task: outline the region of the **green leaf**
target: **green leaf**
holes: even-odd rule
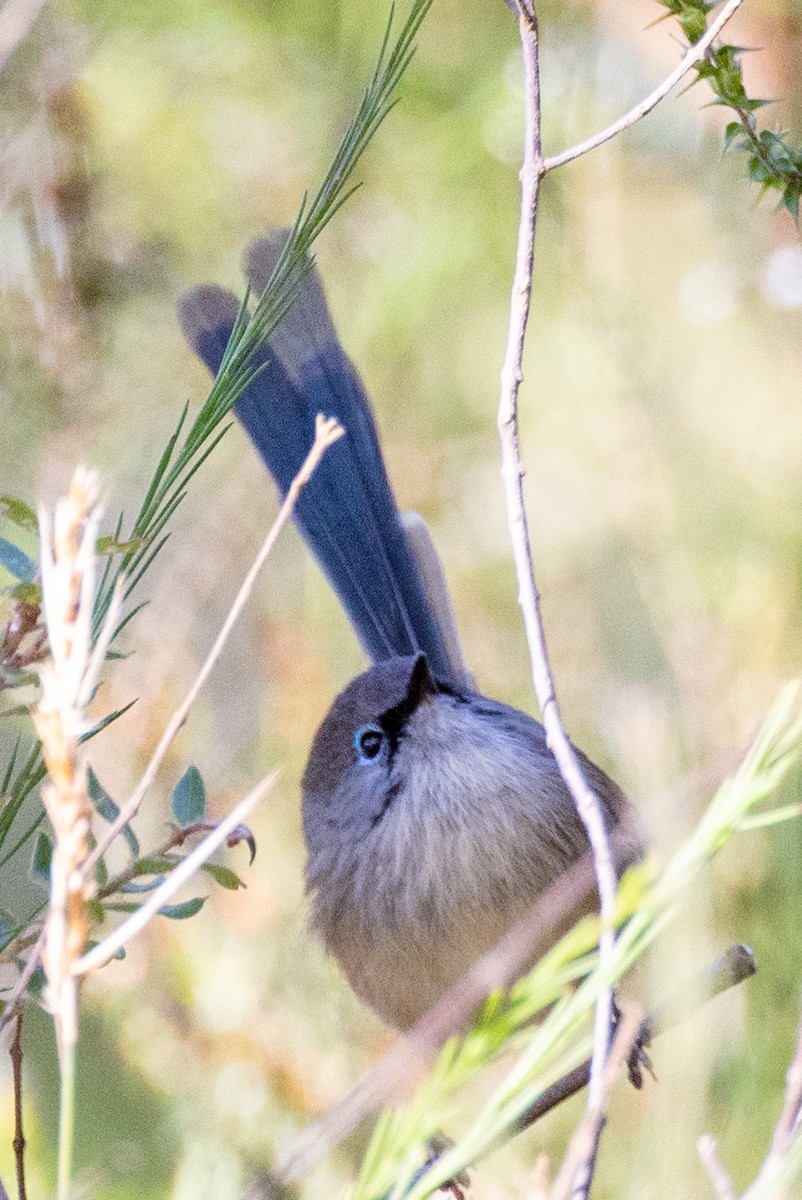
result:
[[[246,886],[243,881],[239,878],[235,872],[224,866],[207,862],[202,864],[203,868],[219,885],[227,890],[235,891]]]
[[[706,29],[707,24],[705,12],[691,10],[687,10],[680,16],[680,24],[684,34],[690,44],[696,43],[703,35]]]
[[[732,121],[726,126],[724,137],[724,142],[725,148],[729,149],[737,139],[746,133],[745,128],[741,122],[737,121]]]
[[[87,785],[88,793],[94,807],[100,816],[110,824],[116,820],[120,811],[119,807],[107,792],[90,767],[87,773]],[[135,834],[129,825],[125,825],[121,831],[135,857],[139,852],[139,845]]]
[[[16,546],[5,538],[0,537],[0,567],[4,568],[15,578],[27,583],[32,581],[36,573],[36,567],[32,560]]]
[[[112,723],[124,715],[138,702],[136,698],[123,707],[109,714],[101,720],[87,732],[81,735],[80,742],[82,744],[90,740],[96,736]]]
[[[6,948],[13,940],[19,931],[19,926],[15,918],[4,909],[0,909],[0,951]]]
[[[50,874],[53,846],[51,839],[46,833],[40,832],[35,844],[31,867],[33,876],[49,887],[50,881]]]
[[[748,165],[747,172],[750,179],[754,182],[769,184],[770,186],[774,178],[769,167],[757,156],[753,156]]]
[[[785,185],[781,201],[781,207],[785,208],[791,215],[796,223],[799,224],[799,218],[800,196],[802,196],[802,182],[794,182]]]
[[[150,539],[142,537],[121,541],[112,535],[103,535],[97,538],[96,547],[96,553],[100,556],[118,554],[132,554],[148,545]]]
[[[145,893],[154,890],[163,883],[165,879],[165,875],[156,875],[145,882],[139,883],[129,881],[121,885],[119,889],[119,893],[130,894]]]
[[[27,990],[28,995],[32,996],[38,999],[41,998],[43,992],[46,985],[46,977],[43,969],[40,964],[34,971],[30,979]]]
[[[126,958],[126,952],[124,947],[120,947],[110,956],[110,960],[120,960]],[[99,942],[90,939],[86,944],[85,951],[87,952],[93,949]]]
[[[161,857],[151,856],[146,856],[139,860],[134,866],[134,875],[137,877],[144,875],[151,875],[169,873],[177,865],[176,861]]]
[[[96,863],[95,868],[95,879],[99,887],[103,887],[108,881],[108,868],[102,856]],[[96,841],[93,837],[91,840],[91,849],[94,850],[96,846]]]
[[[15,497],[3,493],[0,497],[0,506],[5,507],[7,517],[19,527],[27,531],[36,532],[38,523],[35,511],[27,504]]]
[[[7,593],[12,600],[31,607],[41,607],[42,599],[41,587],[38,583],[24,582],[11,587]]]
[[[195,766],[190,766],[183,775],[174,789],[171,796],[171,803],[173,814],[181,827],[203,820],[205,812],[206,800],[204,784],[199,771]]]
[[[158,910],[160,914],[170,919],[177,920],[187,919],[197,914],[201,909],[205,902],[205,898],[195,898],[185,902],[173,905],[164,905]]]

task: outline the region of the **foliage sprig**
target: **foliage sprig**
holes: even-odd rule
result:
[[[715,103],[731,110],[737,118],[728,124],[725,133],[725,149],[744,153],[748,156],[747,173],[749,178],[760,185],[761,193],[772,190],[780,193],[779,206],[787,210],[798,225],[800,200],[802,193],[802,147],[793,144],[787,131],[759,130],[755,114],[773,101],[748,97],[743,80],[742,63],[744,48],[726,43],[714,43],[696,66],[697,79],[705,81],[714,93]],[[688,43],[692,46],[704,34],[708,23],[708,15],[716,6],[706,0],[657,0],[677,21]]]

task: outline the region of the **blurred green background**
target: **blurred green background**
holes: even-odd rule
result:
[[[532,539],[558,689],[569,731],[636,799],[660,859],[671,851],[740,754],[782,681],[798,673],[802,651],[802,252],[792,219],[757,200],[738,159],[720,155],[724,116],[697,85],[616,141],[546,180],[541,210],[532,321],[522,396],[522,435]],[[355,1],[76,0],[47,7],[0,74],[0,415],[3,493],[53,500],[81,460],[100,468],[110,514],[133,511],[183,404],[201,405],[209,380],[181,342],[174,306],[185,287],[208,279],[241,289],[240,251],[266,225],[292,221],[302,194],[319,182],[371,70],[386,18],[385,6]],[[281,783],[253,819],[259,854],[241,892],[216,893],[195,920],[155,925],[85,988],[79,1067],[77,1177],[81,1196],[234,1200],[308,1120],[339,1096],[391,1041],[388,1032],[361,1008],[305,929],[298,791],[307,746],[332,697],[363,663],[347,624],[293,531],[284,537],[216,674],[178,741],[138,825],[144,842],[162,835],[169,791],[190,761],[200,767],[219,815],[266,770],[281,767]],[[363,185],[319,244],[319,260],[342,337],[373,397],[400,503],[426,515],[444,558],[468,658],[482,690],[529,709],[533,702],[506,532],[495,421],[517,218],[522,83],[515,24],[501,0],[435,0],[398,105],[358,171]],[[713,865],[638,983],[646,1003],[736,938],[754,945],[760,975],[655,1047],[657,1082],[616,1095],[600,1161],[598,1198],[710,1194],[694,1150],[698,1134],[714,1133],[739,1188],[750,1180],[768,1145],[795,1032],[802,974],[802,835],[796,823],[736,840]],[[141,589],[150,604],[127,631],[129,657],[110,668],[98,703],[104,712],[139,697],[136,707],[92,746],[91,764],[110,793],[125,797],[210,643],[275,510],[274,494],[242,433],[234,428],[196,479],[169,544]],[[677,59],[676,31],[651,0],[552,0],[541,7],[546,150],[555,151],[598,129],[647,93]],[[747,0],[730,40],[761,49],[744,62],[751,94],[786,97],[765,120],[800,129],[802,6],[794,0]],[[25,1032],[30,1194],[53,1189],[56,1095],[52,1023],[31,1010]],[[559,1160],[578,1101],[478,1169],[477,1197],[524,1196],[537,1153]],[[306,1183],[305,1196],[328,1196],[353,1173],[364,1140],[356,1136]],[[0,1178],[12,1189],[10,1067],[0,1065]],[[22,862],[0,905],[14,912],[30,888]]]

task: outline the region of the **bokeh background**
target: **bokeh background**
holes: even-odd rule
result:
[[[697,85],[619,139],[546,180],[538,232],[535,295],[522,401],[522,438],[533,545],[558,689],[571,735],[624,785],[642,810],[658,859],[669,855],[742,751],[782,682],[802,663],[802,253],[793,220],[758,198],[737,158],[720,154],[724,115]],[[110,514],[133,512],[183,404],[201,405],[209,380],[182,344],[174,313],[182,289],[207,279],[241,289],[240,251],[266,225],[292,221],[303,192],[316,188],[370,74],[387,8],[364,0],[79,0],[47,6],[0,74],[0,491],[53,500],[79,461],[100,468]],[[138,824],[143,843],[162,836],[171,788],[190,762],[201,769],[218,815],[269,769],[281,768],[280,784],[252,820],[260,850],[250,870],[231,852],[248,890],[214,894],[195,920],[156,924],[85,988],[79,1066],[77,1174],[80,1196],[234,1200],[309,1119],[337,1098],[392,1039],[360,1006],[305,930],[298,782],[313,731],[334,694],[364,664],[329,591],[292,530],[281,542],[222,663],[180,737]],[[435,0],[398,105],[358,171],[363,185],[319,244],[319,260],[343,339],[372,393],[400,503],[424,513],[442,550],[469,662],[482,690],[529,709],[533,702],[505,523],[495,420],[517,217],[522,81],[515,24],[501,0]],[[751,1178],[767,1147],[794,1038],[802,977],[802,835],[793,824],[739,838],[714,862],[637,984],[646,1002],[735,939],[754,945],[760,975],[655,1048],[656,1083],[617,1095],[604,1139],[597,1196],[709,1195],[694,1147],[700,1132],[713,1132],[740,1188]],[[92,766],[111,794],[124,798],[208,647],[274,512],[276,499],[242,433],[234,428],[196,479],[169,544],[140,589],[149,604],[127,631],[127,658],[110,667],[99,702],[106,710],[140,697],[134,709],[92,746]],[[604,125],[644,95],[677,61],[677,32],[652,0],[545,0],[541,7],[546,150],[556,151]],[[731,40],[760,50],[745,59],[749,92],[783,99],[761,115],[800,132],[802,7],[796,0],[747,0]],[[25,1025],[25,1110],[31,1195],[53,1190],[57,1093],[52,1025],[32,1009]],[[537,1153],[559,1159],[578,1101],[480,1166],[477,1197],[524,1196]],[[328,1196],[352,1175],[365,1140],[357,1135],[304,1184],[308,1197]],[[0,1177],[12,1187],[10,1068],[0,1059]],[[4,877],[3,909],[20,911],[33,893],[26,860]]]

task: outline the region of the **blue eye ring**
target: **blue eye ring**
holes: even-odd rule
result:
[[[353,738],[353,745],[359,763],[368,764],[375,761],[381,756],[386,740],[386,733],[380,725],[374,723],[370,723],[357,728]]]

